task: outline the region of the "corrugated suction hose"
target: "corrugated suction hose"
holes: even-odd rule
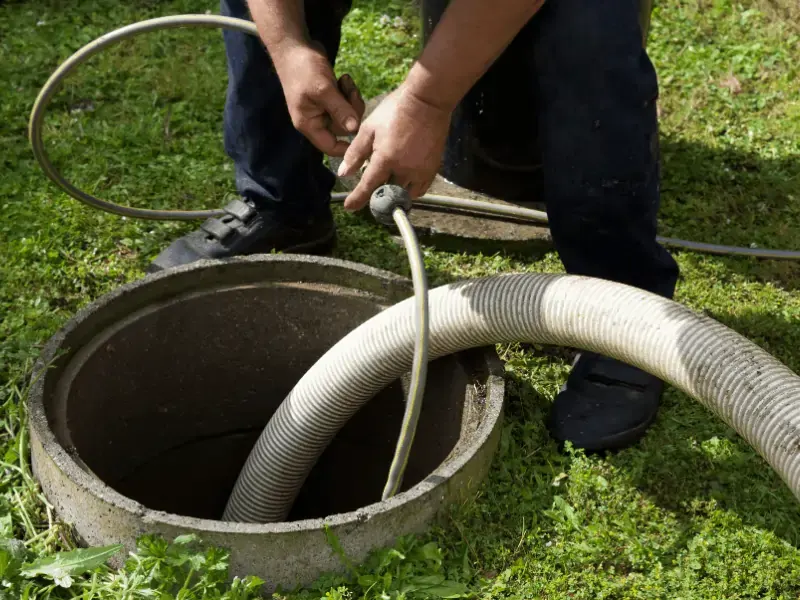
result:
[[[604,280],[568,275],[534,274],[509,274],[444,285],[429,292],[429,360],[475,347],[523,341],[573,347],[605,354],[643,369],[700,401],[740,434],[783,478],[795,495],[800,498],[800,378],[779,361],[733,330],[676,302],[636,288]],[[313,465],[332,439],[365,402],[412,367],[417,329],[415,298],[410,298],[389,308],[359,326],[328,351],[299,381],[264,429],[239,476],[223,516],[226,521],[275,522],[284,520]]]

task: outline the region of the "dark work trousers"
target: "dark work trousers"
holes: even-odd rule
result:
[[[259,206],[276,210],[283,221],[295,224],[305,222],[309,216],[330,210],[329,199],[336,178],[323,163],[323,156],[292,124],[285,101],[281,85],[262,42],[256,36],[227,30],[223,32],[228,66],[228,85],[224,115],[224,148],[234,163],[237,190],[242,197],[252,200]],[[350,8],[349,0],[306,0],[305,9],[308,29],[312,38],[322,44],[332,63],[338,52],[342,22]],[[221,0],[221,14],[250,20],[246,0]]]
[[[549,0],[520,33],[514,45],[525,44],[531,50],[530,72],[520,73],[521,81],[535,95],[543,175],[543,191],[554,244],[568,273],[619,281],[672,298],[679,269],[670,254],[656,242],[660,170],[656,104],[658,85],[655,70],[642,45],[638,0]],[[242,195],[291,219],[327,208],[334,177],[323,164],[321,154],[292,127],[278,79],[259,40],[245,33],[224,33],[229,67],[229,86],[224,118],[226,150],[236,164],[236,186]],[[338,50],[341,22],[349,8],[347,0],[306,0],[306,18],[311,37],[322,43],[333,62]],[[249,19],[245,0],[222,0],[222,14]]]

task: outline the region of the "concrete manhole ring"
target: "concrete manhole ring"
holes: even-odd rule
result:
[[[408,280],[387,272],[336,259],[286,255],[263,255],[223,261],[207,261],[147,277],[112,291],[78,313],[49,340],[36,367],[28,403],[33,471],[46,497],[83,543],[94,545],[121,543],[132,551],[139,535],[156,534],[169,538],[195,532],[205,542],[231,550],[231,575],[257,575],[266,581],[265,591],[308,584],[324,573],[344,568],[327,544],[323,526],[328,525],[352,560],[363,560],[371,550],[390,545],[398,536],[424,531],[447,506],[474,492],[488,472],[499,439],[504,397],[503,369],[492,347],[439,358],[430,365],[423,409],[402,492],[388,501],[379,501],[404,409],[403,381],[389,385],[355,415],[317,462],[286,522],[267,524],[231,523],[218,520],[238,472],[262,427],[302,374],[331,346],[359,324],[413,293]]]

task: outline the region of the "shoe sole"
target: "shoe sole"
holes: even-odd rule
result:
[[[329,253],[336,247],[337,235],[335,228],[329,234],[324,237],[311,241],[286,247],[279,251],[283,253],[294,254],[305,254],[320,255]],[[151,263],[144,271],[148,274],[158,273],[173,267],[164,267],[160,266],[155,263]],[[239,255],[244,256],[264,253],[259,249]],[[263,249],[271,251],[273,248]],[[187,265],[193,263],[183,263]],[[174,265],[178,267],[184,265]],[[237,255],[232,255],[230,258]]]
[[[610,451],[621,450],[633,446],[641,440],[657,418],[657,410],[652,416],[637,426],[604,438],[590,444],[580,445],[572,441],[573,446],[588,453],[598,453],[606,451]],[[567,440],[563,440],[556,435],[553,430],[552,425],[548,422],[548,429],[551,435],[558,443],[559,449],[563,451]]]
[[[280,251],[287,253],[291,253],[320,254],[325,254],[335,250],[337,239],[336,229],[332,229],[327,236],[308,242],[288,247]]]

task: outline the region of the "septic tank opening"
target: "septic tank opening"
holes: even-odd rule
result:
[[[61,378],[48,415],[60,442],[94,475],[124,495],[152,509],[185,516],[219,519],[237,476],[263,427],[297,381],[335,342],[381,309],[381,298],[326,284],[276,284],[228,287],[195,292],[146,307],[101,332],[78,352]],[[289,520],[319,517],[350,511],[379,501],[397,440],[404,408],[403,386],[396,381],[364,406],[342,430],[314,467],[290,514]],[[474,381],[466,355],[452,355],[430,364],[422,413],[404,481],[404,490],[423,480],[446,459],[457,443],[466,420],[473,425],[480,420],[473,407],[465,414],[465,391]]]

